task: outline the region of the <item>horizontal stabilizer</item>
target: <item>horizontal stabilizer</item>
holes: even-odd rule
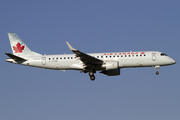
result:
[[[12,59],[16,61],[28,61],[25,59],[20,57],[9,53],[4,53]]]

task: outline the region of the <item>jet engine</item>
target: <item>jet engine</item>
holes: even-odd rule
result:
[[[120,75],[120,69],[116,69],[112,70],[106,70],[99,72],[109,76],[113,76]]]
[[[105,62],[102,66],[102,68],[104,68],[106,70],[112,70],[120,68],[119,67],[119,62],[115,61],[107,61],[109,62]]]

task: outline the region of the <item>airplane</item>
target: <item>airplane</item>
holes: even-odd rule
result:
[[[132,52],[134,51],[126,52],[120,52],[98,53],[91,53],[87,54],[82,52],[77,49],[73,48],[68,42],[66,42],[69,48],[74,54],[70,54],[48,55],[44,55],[31,51],[23,41],[14,33],[8,33],[8,35],[13,54],[9,53],[4,53],[11,58],[5,60],[8,62],[18,64],[35,67],[47,69],[60,70],[79,70],[80,72],[89,73],[90,78],[93,82],[95,79],[94,73],[97,71],[108,76],[115,76],[120,75],[120,69],[123,68],[149,67],[155,67],[156,73],[157,76],[159,74],[158,70],[160,66],[164,66],[171,65],[176,63],[176,61],[164,53],[156,51],[146,51]]]

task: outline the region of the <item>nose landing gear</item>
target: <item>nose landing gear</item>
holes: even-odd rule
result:
[[[156,75],[159,75],[158,68],[159,70],[160,66],[155,66],[156,71]]]

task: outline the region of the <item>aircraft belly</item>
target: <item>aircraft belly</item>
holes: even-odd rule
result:
[[[46,61],[46,64],[42,64],[42,61],[40,60],[36,61],[28,61],[21,63],[17,63],[20,64],[36,67],[48,69],[61,70],[70,70],[68,69],[82,70],[83,68],[83,62],[82,64],[79,60],[77,61],[78,60],[72,61]]]
[[[152,61],[147,58],[139,58],[141,59],[137,58],[132,58],[134,59],[122,59],[120,62],[121,66],[126,67],[141,67],[152,66],[153,65]]]
[[[28,61],[21,63],[24,65],[36,67],[42,67],[41,62],[42,61],[34,61],[28,60]]]
[[[64,69],[62,70],[69,69],[80,69],[81,65],[80,67],[80,61],[78,60],[79,61],[75,60],[76,61],[71,60],[73,61],[65,61],[59,62],[59,65],[60,69]]]
[[[121,67],[137,67],[138,65],[138,60],[133,60],[123,59],[120,61]]]

